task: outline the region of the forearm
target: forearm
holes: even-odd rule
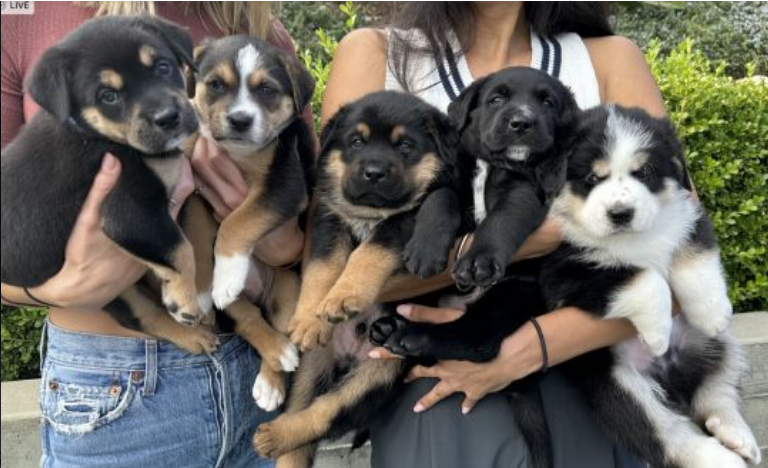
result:
[[[2,284],[1,287],[2,305],[17,307],[44,307],[45,305],[39,303],[35,300],[31,298],[23,288]],[[35,292],[31,293],[36,296]]]
[[[548,366],[554,366],[586,353],[622,342],[637,335],[635,328],[627,319],[600,319],[580,309],[569,307],[552,311],[537,318],[543,332],[548,354]],[[527,323],[505,341],[505,345],[513,346],[526,354],[527,358],[523,358],[522,368],[535,371],[540,370],[543,359],[539,338],[533,323]]]

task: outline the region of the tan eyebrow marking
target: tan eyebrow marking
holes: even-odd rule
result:
[[[153,47],[146,45],[142,45],[139,50],[139,59],[141,63],[147,67],[152,67],[154,63],[154,59],[157,53]]]
[[[610,173],[610,162],[606,159],[598,159],[592,162],[592,170],[595,175],[601,178],[609,177]]]
[[[398,142],[406,133],[406,131],[405,127],[401,125],[396,125],[393,129],[390,136],[390,139],[393,144]]]
[[[366,139],[370,138],[371,132],[371,130],[369,126],[365,123],[360,123],[356,126],[356,130]]]
[[[256,70],[248,76],[248,85],[249,89],[254,89],[260,85],[267,84],[276,90],[280,90],[282,88],[277,85],[276,81],[272,78],[266,70]]]
[[[122,76],[116,72],[112,70],[103,70],[100,74],[100,80],[101,84],[116,90],[120,90],[123,88],[124,84]]]
[[[229,63],[224,62],[217,66],[208,76],[216,75],[220,79],[231,89],[237,86],[237,76]]]

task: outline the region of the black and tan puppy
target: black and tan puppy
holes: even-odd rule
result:
[[[572,94],[561,82],[538,70],[526,67],[513,67],[493,74],[474,83],[450,106],[449,113],[459,127],[466,150],[477,159],[472,185],[474,194],[474,215],[477,225],[472,246],[454,265],[453,274],[458,285],[489,287],[502,278],[512,256],[529,236],[543,221],[564,180],[567,155],[578,114],[578,108]]]
[[[102,206],[102,221],[105,234],[128,253],[147,265],[163,283],[163,302],[178,322],[197,323],[202,315],[194,285],[195,270],[192,247],[169,214],[170,194],[175,186],[183,141],[199,128],[194,111],[186,96],[182,67],[192,64],[192,41],[186,29],[155,18],[110,17],[88,21],[43,55],[28,81],[28,92],[43,109],[2,153],[2,283],[30,287],[39,285],[58,272],[65,261],[65,247],[73,226],[105,153],[114,154],[122,164],[121,178]],[[194,329],[177,324],[160,306],[147,298],[135,287],[105,307],[122,325],[170,340],[193,352],[209,351],[215,347],[215,335],[200,328]]]
[[[266,312],[240,297],[250,270],[254,270],[253,247],[264,236],[290,219],[300,216],[306,208],[314,177],[314,142],[301,115],[313,92],[315,82],[297,60],[256,38],[244,36],[233,36],[206,42],[195,50],[195,61],[198,69],[194,101],[201,123],[201,133],[225,149],[240,169],[249,187],[245,201],[218,226],[212,217],[210,208],[198,197],[193,197],[186,208],[182,222],[195,248],[197,264],[197,287],[203,294],[200,302],[208,309],[214,304],[235,321],[235,330],[259,351],[263,364],[253,391],[257,405],[271,412],[284,402],[284,372],[292,372],[298,365],[298,351],[285,335],[299,295],[298,275],[288,269],[274,269],[260,263],[256,269],[265,288],[260,302]]]
[[[366,339],[368,324],[377,316],[375,304],[385,282],[404,268],[403,252],[413,233],[419,206],[441,200],[457,203],[454,187],[459,138],[445,115],[414,96],[390,92],[382,92],[369,95],[341,109],[325,128],[318,173],[317,206],[312,216],[309,261],[305,268],[298,308],[292,324],[292,338],[306,353],[297,372],[286,413],[275,421],[261,426],[254,441],[257,452],[270,457],[280,456],[277,466],[308,467],[314,452],[314,443],[322,438],[339,436],[350,430],[365,427],[367,421],[384,403],[405,367],[402,362],[376,362],[364,359],[371,348]],[[454,240],[459,225],[456,220],[447,235]],[[334,324],[354,317],[358,319],[341,324],[334,328]],[[331,346],[316,348],[328,343],[333,336]]]

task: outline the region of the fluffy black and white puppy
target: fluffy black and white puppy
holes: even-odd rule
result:
[[[198,129],[196,115],[185,93],[184,66],[192,67],[192,41],[188,31],[174,24],[150,17],[112,17],[95,19],[84,23],[57,45],[45,52],[35,67],[27,84],[30,95],[43,108],[2,153],[2,283],[30,287],[40,285],[59,271],[64,263],[67,240],[105,154],[112,153],[123,165],[120,180],[104,202],[101,211],[103,229],[107,236],[132,256],[146,264],[163,282],[163,303],[178,322],[197,323],[203,315],[196,296],[193,248],[167,211],[175,185],[183,155],[180,148],[187,138]],[[188,350],[201,353],[215,348],[215,336],[201,328],[180,327],[166,312],[134,287],[105,307],[124,326],[173,341]]]
[[[711,224],[689,195],[689,184],[681,149],[671,125],[642,111],[615,107],[602,107],[585,112],[579,124],[563,190],[552,204],[552,214],[562,222],[565,241],[542,265],[541,281],[546,310],[573,305],[602,317],[624,317],[634,322],[640,333],[640,338],[573,359],[559,366],[572,382],[583,390],[608,434],[655,467],[697,468],[738,467],[760,462],[760,451],[751,432],[738,411],[737,381],[743,368],[739,347],[725,331],[731,312]],[[372,339],[399,354],[432,359],[464,359],[482,362],[495,358],[503,339],[527,319],[514,311],[537,314],[535,294],[519,295],[520,286],[505,282],[491,289],[456,322],[444,325],[412,324],[398,317],[387,317],[374,324]],[[552,466],[544,427],[530,407],[537,404],[536,393],[511,385],[515,412],[538,466]],[[670,285],[681,305],[683,316],[673,321],[670,314],[672,305]],[[517,414],[520,407],[529,409],[527,413]]]
[[[540,71],[526,67],[513,67],[496,73],[474,83],[449,107],[449,114],[457,125],[467,152],[477,158],[472,185],[474,194],[474,215],[477,225],[472,246],[455,264],[453,274],[457,284],[464,286],[490,286],[502,278],[512,256],[529,235],[542,223],[563,182],[567,153],[579,109],[572,94],[561,82]]]

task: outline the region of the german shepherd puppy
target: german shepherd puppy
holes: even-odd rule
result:
[[[445,115],[414,96],[391,92],[373,93],[342,108],[324,130],[318,177],[317,204],[311,219],[311,243],[297,310],[291,325],[291,338],[305,353],[295,378],[285,414],[274,421],[260,426],[254,440],[255,449],[264,456],[278,457],[278,467],[310,467],[317,440],[329,437],[337,437],[353,429],[364,428],[370,418],[391,396],[407,366],[400,362],[377,362],[364,359],[371,347],[367,340],[368,325],[380,314],[375,305],[382,288],[393,275],[405,271],[403,254],[410,239],[435,231],[439,226],[423,227],[427,232],[414,232],[420,205],[448,203],[458,207],[457,192],[454,188],[459,138]],[[436,266],[444,261],[459,229],[458,220],[448,220],[444,252],[436,252],[434,258],[420,257],[417,262]]]
[[[28,91],[42,109],[2,153],[2,282],[23,287],[39,286],[59,271],[65,260],[65,249],[68,238],[105,153],[112,153],[122,162],[121,179],[101,207],[104,233],[125,251],[146,265],[162,282],[164,309],[144,294],[141,286],[133,287],[105,307],[121,325],[168,340],[192,352],[210,352],[217,346],[214,334],[202,328],[185,327],[176,322],[196,325],[203,316],[195,286],[194,250],[168,211],[185,140],[199,128],[195,113],[186,96],[182,67],[192,66],[192,40],[187,31],[172,23],[149,17],[114,17],[89,20],[44,54],[28,79]]]
[[[195,62],[198,70],[193,99],[201,122],[201,134],[214,141],[227,151],[242,172],[250,189],[245,201],[218,226],[211,214],[211,210],[201,197],[194,196],[185,208],[182,223],[195,248],[197,264],[197,288],[202,293],[200,303],[208,310],[214,305],[234,321],[234,330],[258,350],[263,360],[261,371],[254,385],[253,393],[258,406],[271,412],[283,403],[285,394],[285,372],[292,372],[299,365],[298,349],[287,339],[288,322],[294,312],[299,292],[298,275],[290,269],[253,264],[252,251],[255,243],[291,218],[298,217],[305,211],[314,181],[314,142],[301,114],[312,95],[314,83],[308,71],[295,59],[256,38],[245,36],[232,36],[223,39],[207,41],[195,49]],[[266,312],[240,296],[250,270],[256,268],[265,290],[260,302]]]

